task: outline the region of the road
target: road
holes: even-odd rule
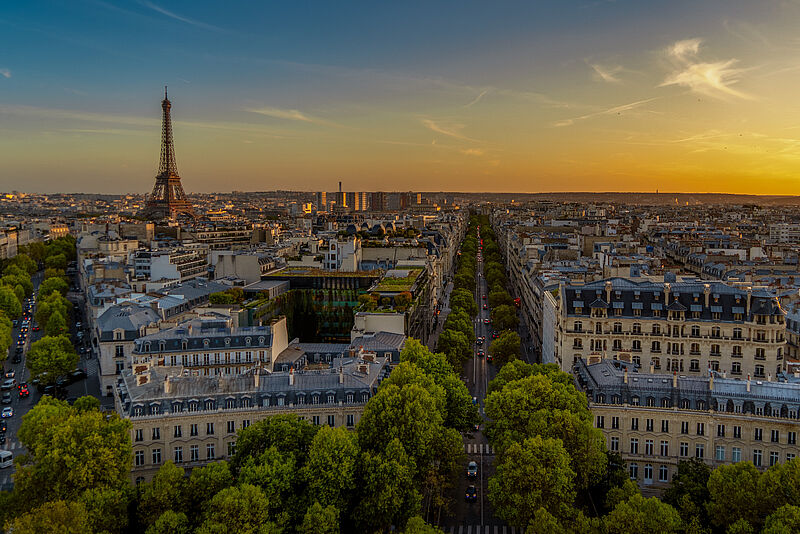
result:
[[[460,475],[454,497],[453,516],[443,521],[442,527],[445,532],[476,534],[486,532],[516,532],[494,515],[487,497],[488,480],[494,473],[494,453],[482,431],[464,434],[464,443],[467,462],[474,461],[478,464],[478,478],[468,479],[466,475],[466,464]],[[488,287],[483,274],[483,260],[479,258],[476,275],[476,296],[479,312],[474,323],[476,339],[482,337],[486,340],[473,348],[472,358],[467,361],[464,368],[464,380],[469,390],[478,403],[481,415],[484,416],[484,402],[488,388],[488,383],[497,375],[495,366],[487,362],[485,356],[479,356],[478,352],[486,352],[492,338],[491,325],[486,323],[490,318],[490,310],[488,306]],[[479,496],[475,502],[465,502],[464,496],[469,485],[475,485]]]

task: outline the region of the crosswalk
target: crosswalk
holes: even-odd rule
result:
[[[8,440],[5,445],[1,446],[0,447],[1,448],[5,450],[13,451],[16,449],[23,449],[22,444],[15,440]]]
[[[510,526],[488,525],[461,525],[457,526],[451,526],[439,527],[447,534],[517,534],[516,527]],[[520,529],[519,533],[524,534],[524,529]]]
[[[465,446],[465,454],[472,454],[495,455],[495,448],[487,444],[482,444],[466,443]]]

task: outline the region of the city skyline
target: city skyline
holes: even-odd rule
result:
[[[798,81],[800,41],[792,35],[800,14],[798,3],[677,2],[662,6],[617,2],[552,2],[531,6],[517,2],[492,11],[479,3],[465,3],[456,12],[443,6],[350,4],[344,7],[319,3],[274,7],[240,5],[226,11],[209,3],[139,1],[129,4],[89,1],[62,6],[48,2],[8,7],[0,18],[0,43],[7,54],[0,56],[0,153],[4,189],[38,192],[148,193],[158,162],[161,90],[168,83],[174,110],[176,160],[187,192],[292,189],[333,191],[341,178],[347,190],[499,191],[506,192],[600,191],[663,191],[800,194],[795,118],[799,110],[791,91]]]

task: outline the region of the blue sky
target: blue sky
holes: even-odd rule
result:
[[[794,96],[800,70],[800,5],[796,2],[654,2],[598,1],[568,2],[244,2],[76,1],[68,2],[13,2],[0,13],[0,189],[124,192],[145,192],[151,187],[158,156],[160,100],[164,84],[169,85],[174,115],[178,164],[187,191],[284,188],[331,189],[340,177],[350,189],[502,190],[513,191],[592,190],[670,190],[800,192],[795,124],[800,109]]]

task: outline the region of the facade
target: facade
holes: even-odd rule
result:
[[[717,282],[705,283],[699,281],[663,282],[639,281],[632,279],[615,278],[577,286],[560,284],[560,320],[559,352],[562,356],[562,370],[568,371],[578,359],[595,357],[628,361],[644,367],[699,376],[712,369],[732,378],[750,376],[760,379],[775,376],[785,369],[785,314],[776,297],[763,290],[742,289]]]
[[[115,406],[118,413],[132,422],[131,434],[134,458],[131,476],[136,482],[151,479],[163,463],[170,460],[182,468],[198,467],[213,461],[230,458],[235,449],[237,431],[269,416],[290,413],[295,414],[315,424],[352,428],[358,423],[367,402],[376,392],[381,380],[390,373],[386,359],[368,353],[358,357],[334,359],[331,365],[323,368],[271,373],[263,372],[255,368],[248,374],[229,377],[220,375],[196,376],[159,367],[146,366],[139,372],[125,371],[118,379],[115,397]]]
[[[800,223],[775,223],[769,225],[769,238],[771,242],[778,243],[795,244],[800,242]]]
[[[157,251],[142,250],[136,251],[133,256],[134,275],[136,279],[157,281],[158,280],[178,280],[182,282],[190,279],[208,274],[208,267],[206,251],[202,249],[180,249]]]
[[[707,376],[684,376],[636,372],[635,366],[626,362],[604,360],[593,363],[579,359],[573,369],[577,388],[586,392],[595,427],[602,430],[609,450],[620,453],[627,466],[630,478],[638,482],[644,492],[657,493],[667,487],[681,460],[700,459],[713,467],[748,460],[761,470],[793,459],[798,452],[797,437],[800,427],[800,381],[782,374],[780,381],[760,381],[725,378],[713,371]]]

